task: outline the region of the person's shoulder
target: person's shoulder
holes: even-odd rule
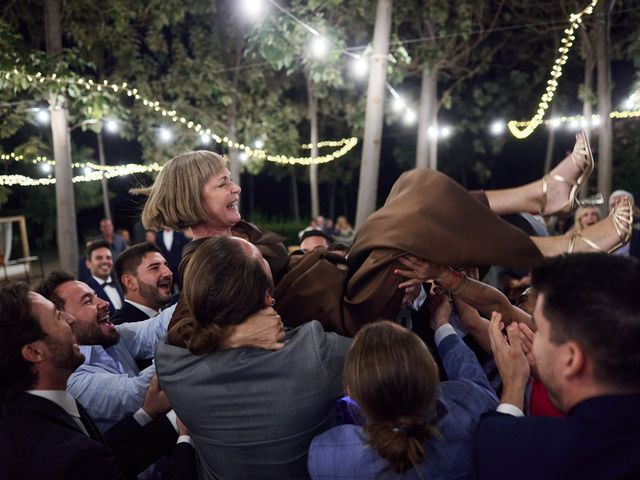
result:
[[[329,447],[342,448],[348,446],[360,446],[365,444],[364,432],[361,426],[350,424],[345,424],[334,427],[319,435],[314,438],[311,445],[311,448],[325,448]]]

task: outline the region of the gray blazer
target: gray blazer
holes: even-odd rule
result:
[[[335,425],[335,401],[343,395],[342,370],[350,339],[331,333],[325,333],[316,320],[288,332],[286,347],[276,352],[247,348],[219,351],[203,356],[194,356],[186,349],[160,342],[155,356],[156,368],[161,384],[178,416],[188,427],[197,451],[200,478],[213,479],[308,478],[307,465],[307,453],[312,438]]]

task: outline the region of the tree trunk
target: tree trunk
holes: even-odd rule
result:
[[[291,201],[291,205],[293,214],[293,218],[296,223],[300,223],[300,212],[298,194],[297,178],[296,175],[295,168],[292,164],[289,168],[290,173],[291,187],[291,196],[290,194]]]
[[[312,160],[318,157],[318,101],[314,91],[313,85],[310,79],[307,79],[307,88],[309,109],[310,131],[311,156]],[[318,164],[313,164],[309,166],[310,191],[311,201],[311,216],[315,219],[319,214],[318,172]]]
[[[555,128],[549,128],[549,133],[544,164],[544,169],[543,174],[547,174],[551,170],[551,166],[553,161],[553,156],[555,145]],[[557,110],[556,101],[551,106],[551,110],[550,114],[551,118],[555,118]]]
[[[361,225],[372,212],[376,210],[379,163],[382,134],[387,63],[388,58],[392,11],[392,0],[377,0],[377,5],[373,44],[373,53],[371,61],[367,94],[363,143],[360,171],[356,219],[356,228]]]
[[[437,93],[438,71],[436,68],[425,67],[422,72],[422,77],[421,92],[418,116],[418,129],[416,155],[416,167],[427,167],[433,169],[437,169],[437,136],[429,133],[430,126],[437,130],[437,106],[438,100]]]
[[[64,97],[51,93],[49,99],[54,159],[56,163],[55,168],[56,215],[57,219],[57,241],[60,269],[72,272],[76,270],[79,256],[74,193],[72,178],[71,152],[66,101]],[[49,56],[55,58],[62,52],[61,0],[46,0],[44,7],[46,44],[46,49]]]
[[[101,182],[103,202],[104,212],[104,217],[112,222],[112,218],[109,200],[107,179],[105,175],[105,171],[103,169],[102,174]],[[97,135],[98,147],[99,161],[100,165],[104,167],[106,164],[103,142],[102,132],[98,132]]]
[[[240,66],[242,59],[244,45],[242,36],[237,36],[234,52],[235,68],[232,79],[232,89],[231,102],[228,106],[227,111],[227,136],[232,142],[237,142],[237,95],[234,93],[238,90],[240,69],[238,67]],[[229,168],[232,180],[241,186],[240,166],[239,157],[239,151],[235,148],[230,146],[228,149],[229,164]],[[238,209],[242,207],[239,199]]]
[[[602,0],[598,3],[595,18],[596,23],[595,34],[595,42],[597,73],[598,112],[600,117],[600,125],[598,147],[598,191],[603,194],[606,200],[611,193],[612,175],[612,125],[610,116],[611,108],[611,84],[609,46],[609,14],[616,0]]]
[[[336,218],[335,212],[335,208],[336,200],[335,201],[336,194],[336,190],[337,180],[335,176],[330,184],[329,203],[328,214],[329,218],[334,219]]]

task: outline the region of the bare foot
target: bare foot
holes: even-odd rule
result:
[[[585,182],[593,168],[592,160],[583,133],[578,133],[572,153],[565,157],[546,177],[539,181],[541,194],[540,201],[540,214],[545,215],[556,213],[570,213],[576,206],[576,197],[579,189]]]

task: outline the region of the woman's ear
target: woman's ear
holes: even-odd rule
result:
[[[275,304],[275,298],[270,294],[272,293],[268,291],[266,292],[265,293],[264,302],[264,306],[267,307],[273,307]]]

